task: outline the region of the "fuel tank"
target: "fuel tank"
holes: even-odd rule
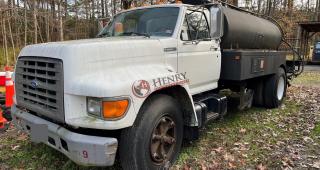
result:
[[[224,34],[222,38],[222,49],[265,49],[276,50],[280,45],[282,37],[282,33],[279,27],[275,24],[268,20],[252,15],[252,14],[233,9],[226,7],[222,7],[224,15]]]

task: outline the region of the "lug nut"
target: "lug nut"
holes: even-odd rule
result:
[[[158,158],[160,156],[156,153],[154,153],[153,156],[154,158]]]
[[[175,125],[174,121],[173,123],[172,121],[170,124],[170,127],[174,127]]]
[[[162,118],[161,122],[164,123],[166,122],[166,119],[164,118]]]
[[[166,159],[167,157],[166,153],[165,155],[164,153],[163,158]]]

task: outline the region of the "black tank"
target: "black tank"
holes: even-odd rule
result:
[[[277,25],[268,20],[258,17],[248,13],[225,7],[222,6],[224,15],[224,34],[222,38],[222,48],[225,49],[269,49],[273,50],[278,49],[281,42],[282,37],[282,33]]]

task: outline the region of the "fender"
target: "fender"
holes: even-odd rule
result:
[[[92,72],[72,78],[73,83],[69,82],[73,86],[65,92],[65,103],[69,103],[65,107],[65,111],[69,113],[65,118],[67,123],[73,126],[103,129],[121,129],[127,127],[132,126],[141,107],[149,95],[161,90],[175,86],[180,86],[184,88],[187,93],[192,104],[193,113],[192,114],[192,125],[197,126],[197,121],[193,107],[193,103],[188,84],[187,73],[179,73],[170,71],[171,69],[167,66],[163,64],[151,64],[147,65],[137,65],[118,68],[114,68],[109,72],[107,68],[104,73],[98,72]],[[122,119],[109,121],[91,117],[86,114],[86,96],[109,98],[126,97],[130,99],[130,107],[125,115]]]
[[[190,95],[189,88],[186,81],[188,73],[176,73],[174,66],[170,66],[166,59],[167,55],[164,51],[164,46],[158,39],[154,38],[133,37],[129,39],[122,37],[118,38],[111,38],[86,40],[72,41],[40,44],[25,47],[21,52],[19,56],[33,56],[57,58],[63,60],[64,84],[64,94],[65,120],[70,126],[99,129],[121,129],[132,125],[141,106],[147,97],[149,95],[155,91],[175,85],[182,85],[188,92],[190,100],[192,101]],[[108,121],[87,115],[86,100],[87,96],[92,97],[110,98],[127,97],[130,101],[130,106],[126,114],[123,118],[118,120]],[[139,96],[133,93],[133,86],[139,86],[142,80],[148,82],[150,86],[148,93]],[[158,82],[154,87],[154,79]]]

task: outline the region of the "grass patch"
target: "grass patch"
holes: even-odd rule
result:
[[[320,74],[317,72],[303,72],[302,75],[299,76],[295,78],[292,82],[293,84],[309,86],[320,86]]]
[[[243,168],[248,166],[249,168],[260,162],[265,162],[270,167],[275,167],[279,166],[279,161],[269,160],[269,157],[272,153],[272,145],[276,145],[279,140],[285,138],[298,139],[294,132],[290,133],[283,128],[279,128],[279,123],[288,116],[301,109],[301,105],[291,101],[286,101],[284,107],[277,109],[253,108],[248,110],[229,113],[224,120],[210,124],[204,132],[203,130],[200,140],[188,147],[184,147],[178,160],[176,167],[181,167],[185,164],[190,164],[191,167],[201,168],[199,164],[193,159],[202,160],[213,160],[217,159],[221,162],[225,161],[223,154],[230,153],[234,155],[238,159],[246,163],[242,167],[238,161],[238,165]],[[222,155],[215,153],[215,150],[221,146],[224,150]]]
[[[320,122],[318,122],[315,127],[312,134],[314,136],[319,136],[320,138]]]

